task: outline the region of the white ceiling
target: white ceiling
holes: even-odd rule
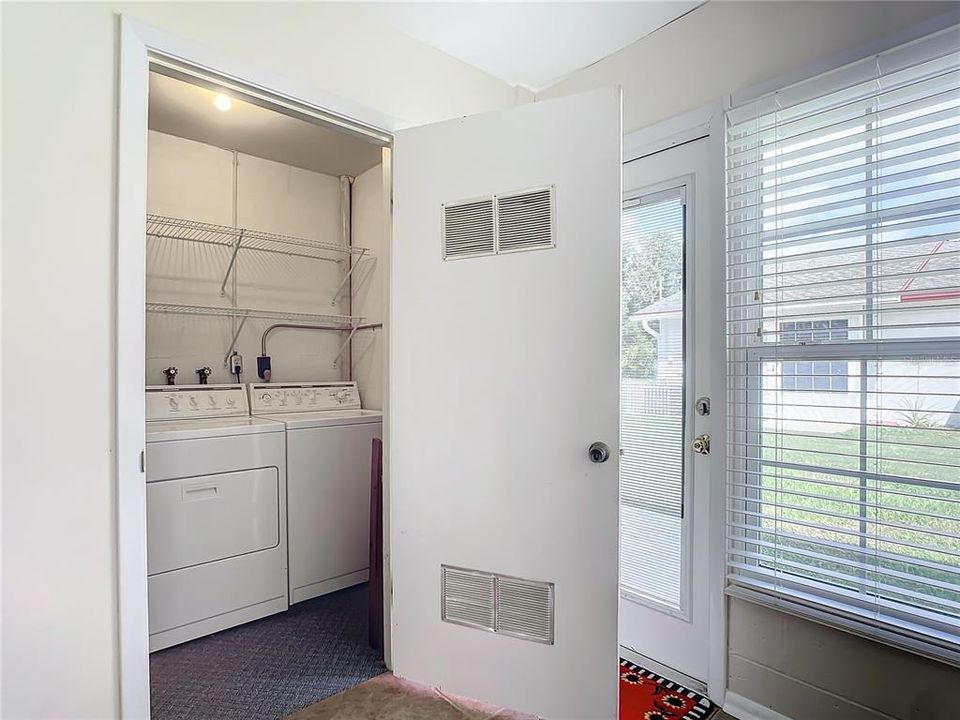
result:
[[[639,2],[421,2],[374,3],[368,6],[377,17],[404,33],[482,70],[512,85],[519,85],[536,92],[548,87],[575,71],[601,60],[701,5],[705,0],[674,0]]]
[[[149,127],[153,130],[334,176],[346,175],[357,176],[381,161],[381,147],[351,135],[242,101],[234,98],[230,109],[224,113],[213,106],[214,91],[151,71],[149,89]]]

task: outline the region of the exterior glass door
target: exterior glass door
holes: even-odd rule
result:
[[[626,657],[702,691],[709,678],[711,545],[710,516],[712,489],[723,475],[715,464],[722,456],[722,436],[715,421],[722,416],[722,399],[714,388],[722,388],[722,301],[716,301],[716,291],[722,289],[722,246],[710,238],[710,143],[705,138],[624,164],[624,194],[621,221],[621,366],[620,583],[619,638]],[[692,449],[695,437],[712,435],[713,454],[699,454]],[[715,409],[702,415],[695,410],[699,398],[710,398]]]

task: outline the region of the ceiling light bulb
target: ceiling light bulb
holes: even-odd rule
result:
[[[216,108],[221,111],[226,112],[231,108],[232,102],[230,98],[226,95],[222,93],[218,93],[215,97],[213,102]]]

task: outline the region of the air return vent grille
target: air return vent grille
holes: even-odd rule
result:
[[[444,567],[442,574],[442,617],[446,621],[493,630],[495,621],[495,578],[491,575],[480,572]]]
[[[496,196],[496,205],[498,236],[498,253],[553,247],[553,200],[551,187],[511,194]]]
[[[443,209],[443,259],[448,260],[555,247],[554,228],[554,187],[541,188],[494,195],[488,198],[482,198],[444,204]]]
[[[443,259],[452,259],[494,254],[495,246],[494,200],[491,198],[447,204],[443,206]]]
[[[554,643],[554,585],[548,583],[441,565],[441,616],[444,621],[482,629],[506,635],[548,644]]]

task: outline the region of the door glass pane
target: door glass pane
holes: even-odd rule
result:
[[[622,216],[621,347],[621,565],[620,589],[680,610],[682,606],[683,542],[682,538],[684,441],[683,430],[684,330],[684,208],[681,190],[626,202]]]

